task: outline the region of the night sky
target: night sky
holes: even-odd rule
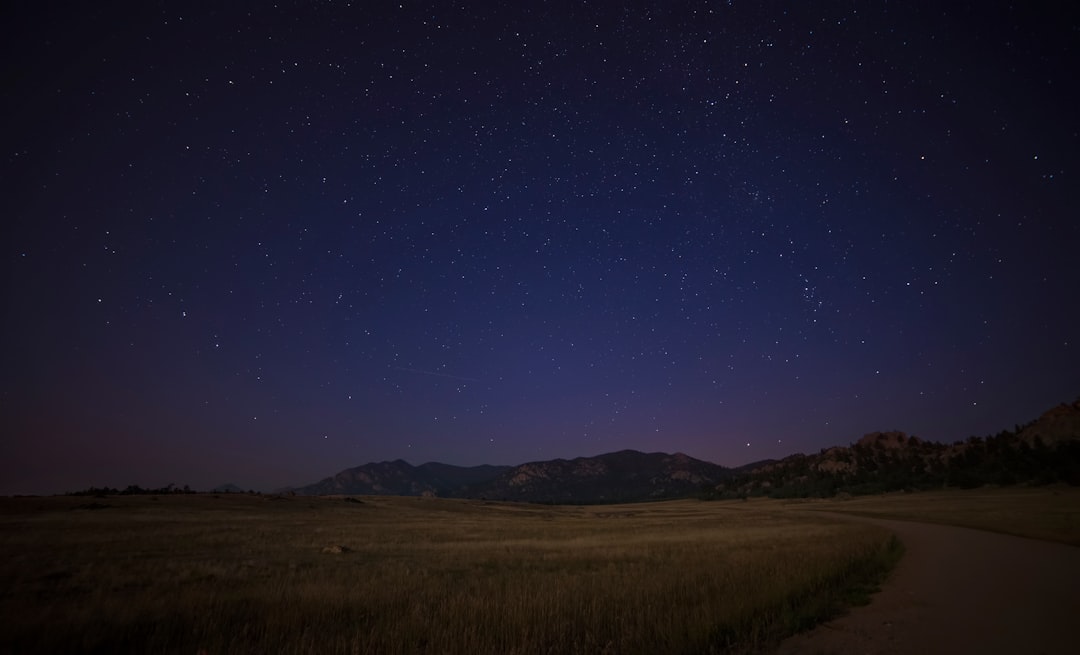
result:
[[[1080,395],[1080,113],[1080,29],[1074,17],[1034,3],[736,2],[706,3],[206,3],[16,3],[3,9],[3,322],[0,493],[50,493],[96,486],[237,485],[264,490],[310,482],[371,460],[510,464],[620,450],[677,451],[728,466],[851,442],[870,431],[896,429],[943,442],[995,433]]]

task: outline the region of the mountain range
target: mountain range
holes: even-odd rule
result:
[[[598,503],[623,502],[687,496],[706,488],[712,488],[743,470],[727,468],[678,453],[642,453],[631,449],[589,457],[531,462],[515,466],[492,466],[460,467],[434,462],[413,466],[402,460],[372,463],[345,470],[320,482],[292,490],[303,495],[397,495],[461,497],[552,503]]]
[[[693,496],[716,498],[767,495],[776,497],[829,496],[839,493],[873,493],[901,489],[997,484],[1066,482],[1080,485],[1080,401],[1056,406],[1031,423],[984,438],[974,437],[950,444],[928,441],[899,432],[872,432],[851,445],[827,448],[814,455],[801,454],[730,468],[681,454],[649,453],[626,450],[594,456],[531,462],[515,466],[462,467],[434,462],[414,466],[403,460],[373,463],[347,469],[318,482],[291,490],[302,495],[381,495],[434,496],[556,503],[615,503]]]

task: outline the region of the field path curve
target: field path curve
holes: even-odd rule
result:
[[[889,655],[981,653],[1049,655],[1077,653],[1080,640],[1080,547],[959,527],[829,513],[834,517],[880,525],[894,532],[903,542],[907,550],[887,581],[867,606],[852,609],[848,614],[781,642],[777,655]]]

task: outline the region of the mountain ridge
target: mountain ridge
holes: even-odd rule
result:
[[[414,466],[401,459],[370,463],[346,469],[321,481],[292,490],[303,495],[381,495],[438,496],[553,503],[612,503],[692,496],[715,498],[767,495],[777,497],[829,496],[839,493],[871,493],[901,489],[998,484],[1066,482],[1080,485],[1080,399],[1053,407],[1032,422],[985,438],[975,437],[949,444],[924,440],[899,431],[871,432],[847,446],[825,447],[815,454],[795,453],[779,460],[766,460],[729,468],[680,453],[644,452],[628,449],[592,456],[536,461],[515,465],[485,465],[466,467],[430,462]]]
[[[680,453],[646,453],[625,449],[601,455],[527,462],[514,466],[487,465],[464,467],[432,462],[414,466],[403,460],[374,462],[344,470],[319,482],[292,489],[295,493],[306,495],[391,495],[484,498],[533,502],[614,502],[675,497],[695,492],[703,485],[714,485],[727,477],[730,469]]]

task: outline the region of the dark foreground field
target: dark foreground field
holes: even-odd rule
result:
[[[283,498],[239,495],[195,496],[0,499],[0,652],[9,653],[501,653],[691,653],[763,651],[773,647],[785,635],[813,624],[862,597],[897,559],[901,548],[886,529],[786,510],[774,504],[681,502],[601,507],[550,507],[414,498]]]

